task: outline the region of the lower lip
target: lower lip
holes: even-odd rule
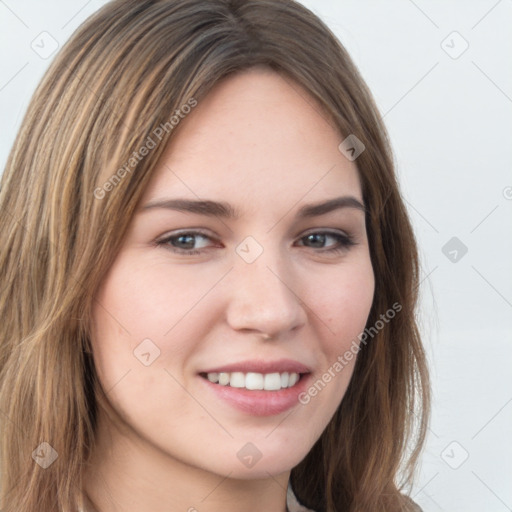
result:
[[[243,412],[256,416],[270,416],[279,414],[291,408],[299,403],[298,397],[307,387],[311,374],[302,374],[300,380],[292,387],[274,391],[256,390],[251,390],[212,383],[204,377],[199,376],[200,380],[219,397],[235,408]]]

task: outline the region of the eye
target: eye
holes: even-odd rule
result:
[[[311,247],[317,249],[321,249],[317,252],[324,253],[336,253],[346,251],[352,246],[357,245],[353,238],[349,235],[336,232],[322,231],[315,231],[317,232],[312,232],[302,237],[299,241],[305,241]],[[329,239],[334,239],[336,242],[326,249],[326,243]]]
[[[185,231],[180,233],[167,237],[156,242],[158,246],[163,246],[179,254],[191,255],[202,254],[204,247],[204,243],[199,249],[196,245],[198,239],[205,240],[213,240],[210,236],[198,231]]]
[[[212,237],[199,231],[182,231],[157,241],[155,245],[164,247],[178,254],[189,255],[200,255],[204,253],[208,247],[208,241],[214,241]],[[350,235],[337,232],[323,231],[311,232],[299,239],[300,246],[306,246],[315,249],[320,253],[337,253],[345,251],[357,244]],[[334,240],[334,244],[326,244],[330,240]],[[197,247],[198,241],[202,241]]]

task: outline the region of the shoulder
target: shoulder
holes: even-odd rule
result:
[[[290,483],[289,482],[287,492],[287,512],[314,512],[316,511],[307,508],[300,504],[297,499],[294,493]],[[423,512],[422,508],[417,504],[407,495],[402,495],[403,501],[403,505],[401,508],[400,512]]]
[[[288,483],[287,496],[287,512],[316,512],[303,506],[299,503],[293,491],[290,483]]]

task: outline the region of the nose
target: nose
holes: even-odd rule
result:
[[[307,313],[305,304],[300,296],[301,290],[300,281],[294,274],[293,269],[280,258],[276,250],[272,256],[268,249],[255,261],[249,264],[241,259],[236,260],[233,270],[229,276],[230,299],[227,310],[227,321],[231,328],[238,331],[264,333],[276,338],[285,336],[289,331],[298,330],[305,325],[307,318]]]

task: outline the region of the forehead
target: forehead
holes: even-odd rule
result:
[[[145,200],[172,195],[204,197],[223,200],[228,196],[241,207],[270,207],[277,201],[296,202],[303,197],[310,201],[341,194],[350,194],[362,200],[359,178],[356,165],[344,157],[337,147],[344,137],[329,123],[325,114],[311,97],[296,83],[274,72],[262,69],[252,69],[223,80],[183,119],[155,169],[144,196]]]

